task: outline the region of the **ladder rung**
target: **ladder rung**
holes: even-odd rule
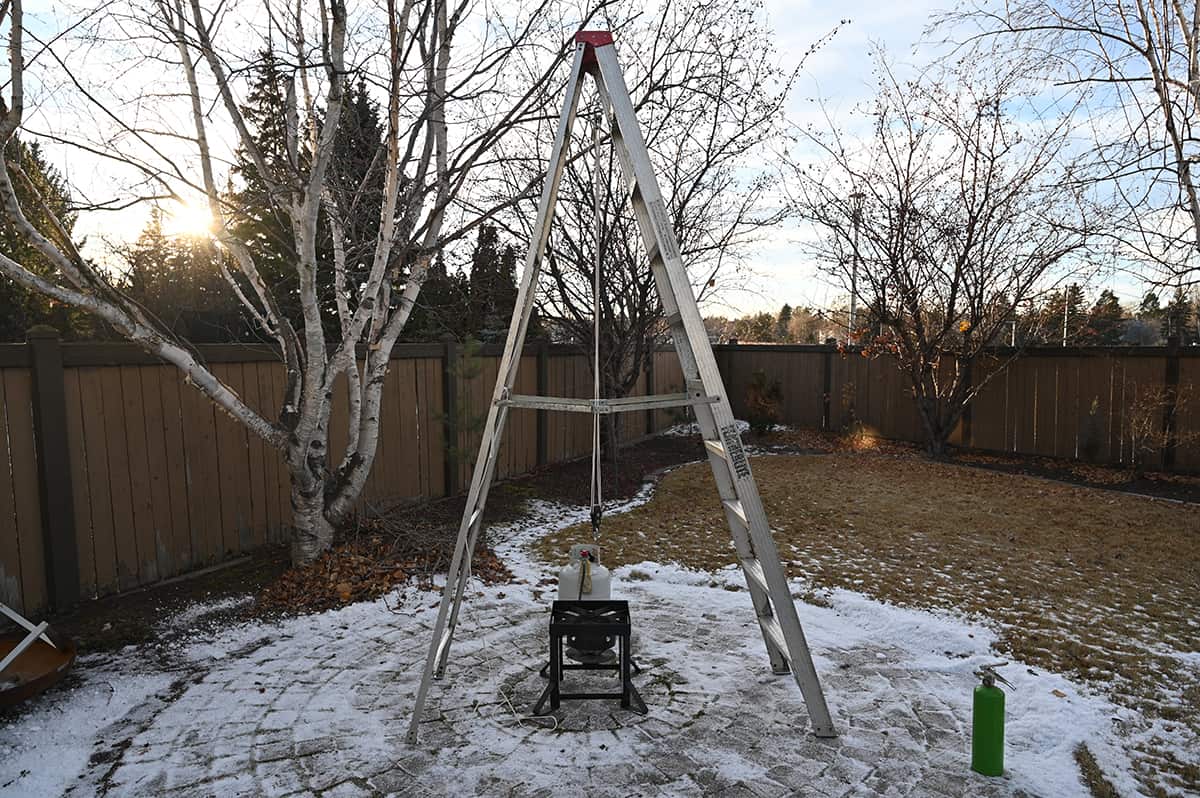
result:
[[[739,519],[744,526],[749,530],[749,523],[742,504],[739,500],[723,500],[722,503],[735,517]]]
[[[772,616],[762,616],[758,618],[760,626],[764,632],[770,639],[785,660],[791,663],[790,652],[787,647],[781,628],[776,617]]]
[[[665,319],[670,327],[674,329],[679,329],[682,325],[682,318],[680,312],[675,312],[666,316]]]
[[[604,414],[707,404],[715,404],[719,397],[705,395],[701,392],[692,391],[687,393],[624,397],[611,399],[589,399],[554,397],[530,395],[513,395],[497,401],[498,406],[516,407],[542,410]]]
[[[704,439],[704,444],[707,450],[717,456],[722,458],[726,458],[726,451],[723,444],[720,441]]]
[[[767,587],[765,574],[761,562],[756,558],[743,558],[741,562],[748,581],[752,582],[764,591],[769,593]]]
[[[468,530],[474,528],[480,517],[482,512],[482,508],[476,508],[470,517],[470,521],[468,525]]]

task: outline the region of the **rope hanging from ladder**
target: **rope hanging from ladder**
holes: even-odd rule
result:
[[[601,397],[600,374],[600,349],[601,315],[600,297],[601,285],[601,240],[602,230],[601,207],[601,171],[600,126],[603,115],[603,108],[597,112],[595,122],[592,127],[594,155],[595,159],[593,177],[594,227],[593,296],[593,398],[598,401]],[[593,412],[592,417],[593,423],[591,473],[591,526],[594,545],[598,543],[603,503],[601,453],[601,425],[600,414]]]

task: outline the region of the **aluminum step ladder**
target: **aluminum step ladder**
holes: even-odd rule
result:
[[[836,733],[723,384],[615,52],[611,32],[586,30],[575,35],[575,54],[515,306],[453,556],[441,600],[407,738],[415,744],[432,680],[444,675],[488,495],[508,413],[513,408],[592,413],[613,413],[689,405],[695,413],[773,672],[792,673],[806,704],[815,736],[832,738]],[[610,125],[612,146],[627,184],[633,187],[630,198],[685,379],[685,393],[597,400],[518,395],[511,391],[519,364],[571,133],[586,74],[594,78],[600,105]]]

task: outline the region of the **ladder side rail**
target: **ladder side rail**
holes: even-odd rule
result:
[[[725,432],[735,421],[703,324],[666,210],[613,46],[595,47],[597,61],[622,138],[630,142],[626,148],[639,192],[649,211],[651,226],[657,239],[657,250],[673,291],[688,291],[686,302],[677,295],[675,302],[700,378],[710,392],[715,389],[721,400],[708,407],[717,432]],[[747,461],[743,461],[734,476],[734,486],[749,521],[751,539],[759,555],[785,637],[791,651],[794,675],[805,699],[816,734],[821,737],[833,734],[833,726],[815,668],[805,640],[754,480]]]
[[[449,582],[464,583],[461,567],[466,551],[474,511],[482,508],[481,498],[485,498],[491,478],[487,464],[496,462],[491,449],[499,447],[503,421],[506,415],[501,413],[497,401],[511,388],[532,309],[537,275],[548,236],[560,179],[581,91],[584,48],[578,46],[566,90],[567,94],[560,117],[541,197],[530,248],[527,255],[514,313],[485,427],[485,439],[481,444],[464,514],[434,627],[420,685],[414,700],[414,707],[407,738],[410,743],[416,742],[424,706],[439,657],[444,660],[448,652],[448,641],[442,641],[453,599],[461,595],[458,585]],[[474,526],[482,522],[482,511]]]
[[[451,635],[441,650],[434,667],[435,678],[440,678],[445,669],[453,634],[456,627],[465,589],[471,578],[471,560],[483,523],[483,515],[482,508],[485,507],[502,442],[502,435],[507,420],[508,408],[502,406],[497,414],[495,431],[491,438],[489,449],[490,453],[485,465],[476,510],[467,514],[467,535],[463,545],[464,555],[461,559],[447,627]]]
[[[661,197],[654,174],[638,177],[629,147],[621,130],[621,117],[614,113],[615,121],[612,132],[612,144],[624,177],[629,184],[638,186],[640,190],[633,193],[632,200],[638,225],[648,252],[653,252],[651,266],[666,315],[676,321],[672,338],[686,379],[699,379],[704,383],[706,392],[717,397],[717,403],[728,404],[723,385],[718,381],[715,392],[711,382],[702,379],[690,335],[682,323],[681,304],[695,304],[689,281],[685,280],[687,299],[680,302],[664,261],[653,221],[645,202],[650,192]],[[726,502],[737,501],[739,496],[726,459],[708,449],[709,460],[730,531],[740,560],[756,558],[756,553],[741,520],[730,511]],[[618,82],[610,88],[603,72],[598,75],[596,82],[604,109],[627,107],[626,119],[633,114],[632,105],[618,68]],[[788,658],[778,648],[774,638],[760,628],[773,672],[784,673],[789,669]],[[719,432],[711,407],[697,407],[694,411],[704,440],[718,440]],[[747,582],[756,614],[760,618],[773,615],[768,596],[747,576]],[[637,134],[632,137],[633,147],[646,151],[635,118],[630,128]],[[597,48],[599,64],[605,63],[598,53],[613,50],[609,48]],[[614,103],[613,94],[620,95],[621,101]]]
[[[739,562],[743,569],[748,589],[756,615],[760,619],[772,617],[774,613],[770,597],[750,574],[745,561],[759,559],[759,547],[755,546],[749,534],[748,524],[731,509],[731,503],[739,501],[733,475],[726,455],[720,455],[705,447],[718,490],[727,524],[733,538]],[[776,640],[760,622],[760,628],[773,674],[784,674],[790,670],[790,652],[781,651]],[[710,439],[716,435],[717,426],[713,417],[712,406],[697,410],[696,414],[705,438]],[[775,552],[774,546],[768,551]]]

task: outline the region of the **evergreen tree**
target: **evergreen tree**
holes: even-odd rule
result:
[[[382,206],[384,187],[382,182],[385,133],[377,105],[369,96],[365,82],[361,79],[349,92],[335,137],[333,158],[330,165],[332,193],[342,220],[348,275],[349,280],[364,279],[369,271],[380,226],[379,210]],[[326,241],[320,256],[332,263],[332,242]],[[329,235],[329,224],[324,224],[325,236]]]
[[[1160,321],[1162,317],[1162,310],[1158,296],[1152,289],[1145,294],[1140,304],[1135,317],[1139,320],[1155,323]]]
[[[482,224],[479,230],[476,245],[471,257],[471,269],[469,277],[469,296],[467,312],[467,332],[484,342],[504,341],[516,301],[516,251],[511,245],[501,248],[498,230],[494,225]],[[537,335],[536,324],[531,320],[531,334]]]
[[[1084,310],[1084,298],[1082,290],[1078,284],[1072,283],[1064,289],[1051,293],[1041,312],[1041,334],[1036,337],[1040,342],[1052,345],[1075,345],[1083,339],[1088,318]]]
[[[791,323],[793,315],[793,309],[789,304],[785,303],[780,310],[776,322],[775,341],[785,343],[791,341]]]
[[[439,254],[430,266],[427,276],[402,337],[408,341],[435,341],[448,334],[461,342],[473,337],[473,331],[468,329],[468,302],[469,286],[467,277],[461,273],[448,274],[443,256]]]
[[[1177,287],[1172,299],[1163,310],[1161,320],[1161,329],[1163,338],[1168,339],[1174,337],[1178,338],[1183,345],[1191,345],[1196,339],[1193,305],[1181,287]]]
[[[264,281],[272,292],[284,315],[299,324],[298,276],[293,265],[296,259],[296,245],[288,216],[281,207],[288,199],[277,195],[269,188],[270,182],[243,147],[236,151],[233,173],[241,185],[227,197],[235,209],[232,215],[231,232],[250,249]],[[270,173],[283,175],[286,162],[286,76],[270,49],[261,52],[242,111],[253,132],[254,140]]]
[[[15,136],[7,144],[5,156],[12,174],[15,193],[31,224],[53,242],[62,239],[50,221],[50,212],[62,221],[67,237],[71,236],[76,216],[71,210],[71,196],[65,180],[46,160],[37,141],[28,145]],[[35,325],[46,324],[56,327],[66,339],[89,337],[98,326],[89,316],[26,289],[8,280],[0,280],[0,341],[15,342],[24,341],[26,330]],[[40,274],[49,274],[54,268],[16,229],[6,216],[0,216],[0,252]],[[37,200],[45,203],[45,210]]]
[[[741,342],[761,342],[766,343],[773,342],[776,328],[776,319],[774,315],[768,312],[760,312],[760,313],[748,315],[736,320],[734,324],[734,336]]]
[[[1118,299],[1111,290],[1106,289],[1100,294],[1089,313],[1083,343],[1090,345],[1105,346],[1112,346],[1121,344],[1123,330],[1123,310]]]
[[[123,252],[127,265],[122,288],[165,327],[176,334],[198,343],[215,343],[253,339],[254,332],[244,319],[240,304],[222,275],[217,259],[223,256],[209,242],[187,236],[169,237],[163,234],[161,210],[154,208],[148,223],[135,243]]]
[[[380,158],[384,145],[384,130],[377,104],[370,97],[364,80],[360,80],[349,91],[335,136],[333,155],[329,167],[330,199],[335,205],[341,222],[348,283],[360,280],[368,273],[379,229],[384,169]],[[260,271],[284,313],[297,327],[301,326],[295,241],[288,218],[281,205],[287,198],[274,195],[253,159],[239,148],[233,170],[241,185],[230,194],[237,211],[232,231],[253,250]],[[270,49],[262,53],[243,109],[269,172],[284,174],[287,155],[285,127],[287,76]],[[327,209],[322,207],[319,219],[317,290],[329,338],[340,337],[334,289],[334,247]],[[299,154],[302,174],[309,156],[303,149]]]

